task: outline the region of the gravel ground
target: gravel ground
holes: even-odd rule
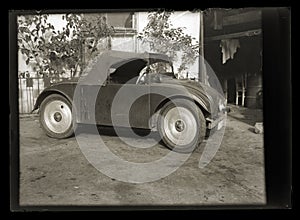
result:
[[[101,173],[90,164],[80,150],[75,138],[60,140],[51,139],[44,134],[40,127],[38,118],[34,116],[20,117],[20,205],[203,205],[266,204],[265,190],[263,135],[253,133],[255,122],[262,122],[262,111],[233,106],[230,105],[224,137],[221,145],[215,156],[209,164],[203,168],[199,168],[199,159],[203,151],[205,143],[200,146],[179,169],[168,176],[153,182],[139,184],[122,182],[109,177]],[[160,144],[148,149],[129,148],[118,137],[113,135],[110,128],[100,128],[100,132],[104,141],[116,155],[125,159],[136,162],[148,162],[158,159],[170,151]],[[134,140],[142,146],[147,140],[142,138]],[[83,135],[92,136],[97,134],[81,134]]]

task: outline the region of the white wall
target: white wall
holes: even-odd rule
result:
[[[135,37],[133,36],[119,36],[117,37],[112,37],[111,46],[112,44],[112,50],[117,50],[121,51],[134,52],[135,50]]]

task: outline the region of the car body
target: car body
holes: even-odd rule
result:
[[[175,77],[171,60],[166,55],[151,53],[135,53],[116,51],[106,51],[100,55],[89,64],[80,80],[73,80],[57,83],[45,89],[39,96],[35,104],[34,110],[39,109],[42,127],[49,136],[56,138],[65,138],[73,134],[73,121],[77,124],[91,124],[149,129],[159,131],[165,144],[170,148],[175,149],[179,145],[178,151],[189,151],[201,142],[207,132],[217,126],[221,128],[225,114],[225,99],[218,91],[209,86],[197,81],[186,79],[180,80]],[[185,134],[188,136],[184,139],[196,139],[189,144],[187,140],[177,142],[176,138]],[[129,104],[129,99],[133,96],[137,96],[135,101]],[[164,118],[169,118],[172,123],[165,122]],[[155,72],[158,68],[168,71]],[[181,112],[186,119],[180,119]],[[119,95],[118,101],[114,101]]]

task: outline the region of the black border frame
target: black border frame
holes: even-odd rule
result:
[[[10,167],[10,207],[11,211],[70,211],[120,210],[197,210],[250,209],[273,209],[277,208],[284,209],[291,208],[292,190],[292,125],[291,58],[291,8],[264,8],[262,15],[263,43],[263,60],[264,116],[264,124],[265,130],[264,137],[267,205],[255,205],[251,206],[247,205],[234,206],[230,205],[212,206],[107,206],[19,206],[19,120],[18,103],[17,56],[17,32],[16,19],[18,14],[31,13],[35,11],[23,11],[21,10],[9,12],[9,115]],[[108,11],[112,12],[127,11],[147,11],[150,9],[120,9],[100,10],[92,9],[52,10],[42,11],[48,13],[52,13],[71,12],[75,13],[100,12]]]

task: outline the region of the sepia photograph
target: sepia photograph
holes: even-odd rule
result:
[[[267,204],[264,136],[263,38],[262,8],[209,8],[204,10],[180,11],[157,9],[150,10],[90,11],[58,10],[54,13],[45,11],[18,11],[16,18],[17,24],[16,43],[17,69],[17,80],[19,139],[19,151],[18,201],[20,206],[196,206],[262,206]]]

